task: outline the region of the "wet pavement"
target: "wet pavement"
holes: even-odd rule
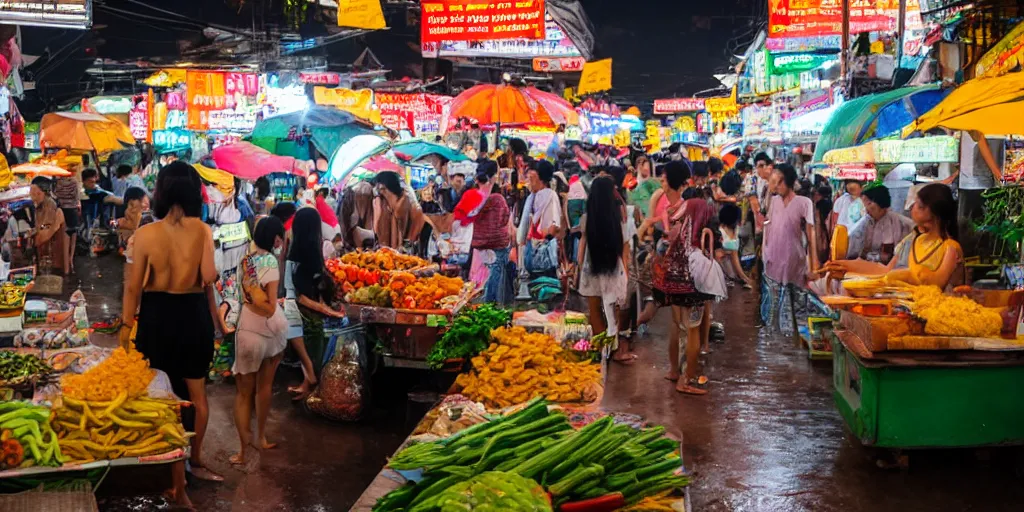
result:
[[[1018,449],[911,451],[908,470],[880,469],[875,462],[886,455],[857,445],[847,437],[831,395],[831,362],[811,362],[790,336],[763,333],[754,327],[755,304],[752,292],[735,289],[732,298],[716,307],[716,317],[726,324],[726,342],[713,344],[704,369],[711,380],[709,396],[682,396],[663,378],[668,369],[666,338],[669,314],[663,310],[652,324],[651,333],[636,342],[637,363],[629,367],[612,365],[604,399],[604,408],[639,414],[683,437],[685,463],[696,476],[691,491],[694,511],[984,511],[1021,510],[1024,496],[1020,482],[1024,458]],[[347,511],[426,410],[406,403],[404,393],[412,388],[442,387],[413,370],[393,370],[376,374],[373,406],[364,421],[354,424],[328,422],[292,404],[285,387],[300,382],[298,370],[281,367],[275,388],[267,435],[280,447],[258,453],[245,468],[233,468],[227,461],[239,443],[231,415],[234,387],[226,383],[209,384],[211,417],[204,455],[209,467],[227,478],[224,483],[190,482],[188,492],[198,511]],[[165,507],[158,494],[169,482],[165,469],[154,467],[111,471],[98,492],[101,510],[151,510]],[[78,268],[92,321],[120,311],[121,269],[115,256],[78,260]]]

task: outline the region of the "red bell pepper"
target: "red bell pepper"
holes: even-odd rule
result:
[[[560,512],[611,512],[627,506],[624,496],[618,492],[594,498],[573,502],[565,503],[559,507]]]

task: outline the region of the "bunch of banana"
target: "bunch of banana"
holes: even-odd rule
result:
[[[7,307],[17,307],[23,304],[25,297],[25,289],[11,282],[5,282],[0,288],[0,306]]]
[[[107,402],[77,400],[66,396],[63,397],[63,406],[55,410],[54,426],[59,438],[59,443],[66,462],[81,463],[97,460],[156,455],[187,446],[192,433],[185,432],[179,418],[180,406],[177,401],[155,399],[144,396],[128,401],[126,392],[111,401]]]

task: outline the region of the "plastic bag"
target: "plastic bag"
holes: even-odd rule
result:
[[[368,398],[367,376],[361,339],[362,326],[346,329],[335,335],[337,338],[333,358],[323,367],[317,389],[306,400],[306,405],[310,410],[330,419],[342,421],[355,421],[361,418]]]

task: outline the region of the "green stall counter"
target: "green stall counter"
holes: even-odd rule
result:
[[[870,353],[855,335],[845,330],[839,333],[840,342],[834,344],[833,371],[834,398],[839,411],[853,434],[866,446],[895,449],[969,447],[1024,444],[1024,352],[941,351],[887,352]]]

